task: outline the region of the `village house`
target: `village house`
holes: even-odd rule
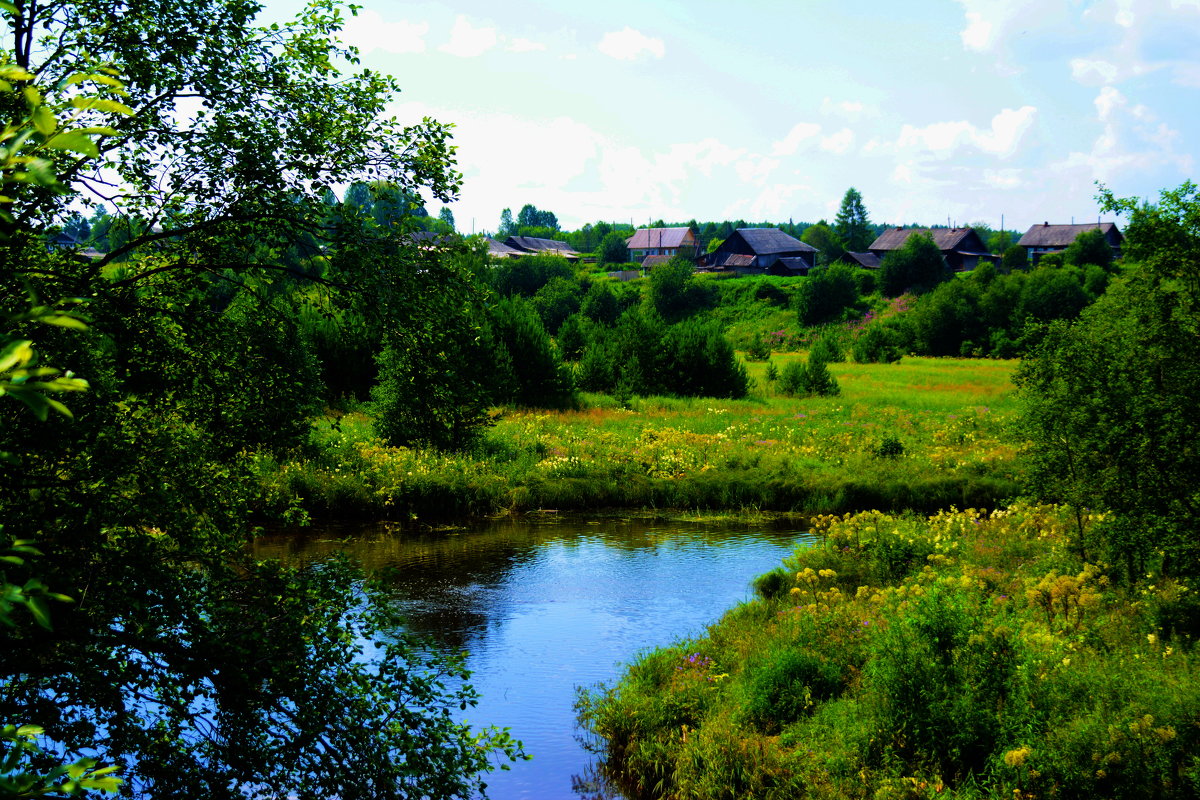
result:
[[[505,240],[504,245],[518,251],[520,255],[541,254],[558,255],[572,261],[578,260],[581,254],[574,250],[564,241],[553,240],[533,237],[517,236],[510,236]]]
[[[1120,257],[1123,236],[1114,223],[1052,224],[1045,222],[1040,225],[1034,225],[1023,235],[1018,244],[1026,249],[1026,253],[1031,265],[1035,265],[1043,254],[1064,250],[1073,243],[1080,233],[1096,230],[1100,231],[1112,249],[1114,259]]]
[[[974,229],[969,227],[941,228],[909,228],[895,227],[882,233],[869,247],[869,252],[881,260],[889,253],[900,249],[912,235],[919,234],[930,236],[942,254],[948,266],[956,272],[973,270],[980,262],[987,261],[995,262],[998,258],[993,255]]]
[[[488,256],[495,258],[508,258],[529,255],[526,251],[516,249],[494,238],[485,236],[484,239],[488,249]]]
[[[714,252],[701,255],[697,261],[697,268],[702,271],[734,271],[740,274],[806,275],[816,264],[817,249],[785,233],[777,228],[743,228],[735,230]]]
[[[667,257],[682,256],[694,259],[697,248],[697,243],[694,232],[689,227],[675,227],[673,228],[640,228],[626,242],[626,246],[629,251],[630,260],[642,262],[649,257]],[[650,268],[645,263],[643,268]]]

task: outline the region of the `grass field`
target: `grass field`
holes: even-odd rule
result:
[[[991,507],[1017,492],[1013,445],[1006,432],[1014,409],[1010,377],[1015,361],[908,358],[891,365],[831,364],[830,369],[841,385],[840,397],[795,399],[776,394],[765,376],[766,363],[747,364],[756,388],[743,400],[634,398],[626,408],[607,395],[584,395],[581,410],[564,412],[504,409],[473,454],[446,454],[386,446],[373,436],[370,418],[361,411],[317,422],[310,450],[289,461],[259,460],[266,507],[276,512],[403,519],[518,513],[538,509],[579,510],[665,508],[723,511],[838,512],[865,508],[934,510],[952,505]],[[802,353],[773,355],[777,370]]]

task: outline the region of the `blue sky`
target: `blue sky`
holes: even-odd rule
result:
[[[403,120],[430,117],[453,123],[464,190],[452,207],[460,230],[495,230],[502,209],[530,203],[555,212],[566,228],[603,219],[645,224],[650,219],[813,221],[833,217],[847,187],[859,188],[873,222],[965,223],[979,221],[1021,229],[1038,222],[1096,219],[1096,180],[1123,196],[1147,196],[1195,177],[1200,147],[1200,0],[1039,0],[911,0],[903,3],[860,0],[726,3],[692,2],[395,2],[357,0],[364,6],[342,37],[362,50],[363,65],[395,75],[404,90],[392,109]],[[288,8],[284,0],[266,0],[271,16]]]

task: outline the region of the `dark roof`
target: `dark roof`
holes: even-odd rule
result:
[[[519,256],[528,254],[524,251],[515,249],[491,237],[484,237],[488,250],[490,256],[503,258]]]
[[[754,252],[759,255],[794,252],[818,252],[816,248],[789,235],[777,228],[744,228],[735,230],[734,235],[739,235]]]
[[[699,258],[699,263],[702,268],[714,270],[723,269],[731,269],[739,267],[747,268],[753,265],[755,256],[750,254],[726,253],[714,252]]]
[[[918,233],[930,236],[941,251],[947,252],[965,249],[982,250],[986,247],[972,247],[964,248],[964,244],[972,245],[972,243],[965,241],[974,236],[979,245],[983,245],[974,229],[969,227],[955,228],[906,228],[896,227],[883,232],[869,247],[869,251],[890,251],[900,249],[910,236]]]
[[[777,269],[784,268],[794,273],[806,274],[812,266],[809,261],[802,257],[781,257],[772,265],[771,269]]]
[[[1114,223],[1052,224],[1046,223],[1031,227],[1021,238],[1017,244],[1024,247],[1056,247],[1065,248],[1074,242],[1079,234],[1087,231],[1100,230],[1110,242],[1115,241],[1119,243],[1123,238],[1119,230]]]
[[[873,253],[868,252],[860,253],[851,252],[847,251],[845,254],[849,259],[863,268],[874,269],[880,268],[881,264],[880,258]]]
[[[507,246],[530,253],[550,253],[564,256],[570,258],[577,258],[580,254],[571,248],[566,242],[533,237],[511,236],[504,241]]]
[[[675,228],[646,228],[638,229],[626,242],[626,248],[633,249],[678,248],[695,242],[688,242],[690,229],[686,227],[677,227]]]

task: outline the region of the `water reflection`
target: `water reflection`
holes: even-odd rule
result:
[[[489,778],[489,795],[495,799],[604,797],[604,788],[596,784],[589,757],[575,736],[573,705],[576,688],[613,680],[620,666],[641,650],[699,633],[729,607],[750,596],[749,580],[772,567],[805,537],[796,529],[772,530],[614,519],[601,521],[558,520],[552,523],[504,522],[477,529],[431,534],[396,534],[384,528],[325,528],[313,534],[266,536],[255,545],[258,556],[312,561],[343,551],[372,571],[388,570],[386,581],[411,630],[426,635],[439,650],[468,651],[472,682],[482,695],[481,704],[466,715],[474,724],[510,727],[535,759]]]

